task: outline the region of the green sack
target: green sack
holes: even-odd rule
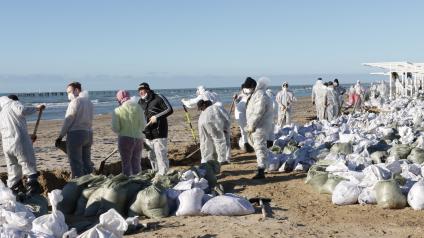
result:
[[[353,147],[351,143],[335,143],[331,148],[330,152],[336,154],[341,154],[348,155],[353,153]]]
[[[334,189],[341,181],[345,180],[347,180],[342,177],[335,175],[330,174],[329,173],[328,178],[324,184],[320,187],[319,193],[324,194],[332,194],[334,190]]]
[[[162,188],[171,188],[173,187],[179,182],[180,176],[178,173],[179,172],[175,170],[170,173],[165,175],[156,174],[156,175],[153,180],[153,183]]]
[[[328,172],[325,171],[326,167],[318,165],[314,165],[309,169],[305,183],[308,184],[310,184],[315,190],[320,191],[320,187],[324,184],[325,184],[328,178]]]
[[[402,193],[402,192],[395,180],[386,180],[384,181],[380,181],[376,184],[374,189],[376,194],[377,204],[381,207],[387,209],[400,209],[405,207],[407,203],[406,198]]]
[[[104,189],[102,198],[101,199],[101,205],[99,211],[97,215],[103,214],[104,213],[111,209],[115,209],[119,214],[124,214],[124,212],[127,200],[127,190],[126,186],[128,183],[128,177],[123,174],[119,174],[111,179],[111,182],[108,184],[103,186]]]
[[[152,218],[160,218],[169,216],[169,211],[167,197],[166,192],[153,184],[145,189],[138,192],[136,199],[129,209],[128,214],[129,217],[135,216],[139,216],[143,215]]]
[[[276,145],[272,146],[270,150],[275,154],[281,154],[282,152],[282,151],[281,147],[280,147]]]
[[[90,174],[81,177],[70,180],[64,187],[62,191],[63,200],[58,204],[58,209],[64,213],[65,214],[73,214],[75,210],[77,203],[83,189],[87,187],[87,185],[97,178],[98,176]]]
[[[289,143],[289,144],[285,146],[282,152],[284,154],[291,154],[295,152],[298,148],[297,146]]]
[[[393,146],[390,150],[390,156],[392,156],[397,160],[407,159],[407,158],[410,153],[412,148],[408,145],[402,144],[395,144],[397,145],[393,145]]]
[[[84,214],[88,200],[92,193],[94,193],[95,190],[102,186],[102,185],[106,180],[106,176],[102,175],[103,176],[99,176],[90,183],[87,186],[82,192],[78,200],[77,201],[76,208],[74,214],[75,215],[79,216],[84,215]]]
[[[424,161],[424,150],[420,148],[417,147],[417,148],[412,149],[411,153],[408,155],[407,159],[413,163],[420,164],[422,164]]]

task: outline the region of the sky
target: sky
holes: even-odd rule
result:
[[[268,76],[275,86],[286,80],[293,84],[311,84],[317,76],[334,77],[347,81],[375,79],[369,73],[377,70],[361,66],[363,62],[397,61],[423,62],[424,34],[422,30],[424,1],[416,0],[319,0],[289,0],[285,1],[257,0],[216,0],[212,1],[190,0],[121,1],[95,0],[86,1],[82,0],[65,1],[53,0],[34,1],[0,1],[0,92],[48,91],[63,90],[69,81],[78,80],[92,90],[101,90],[123,88],[130,89],[145,81],[155,88],[172,88],[195,87],[200,84],[211,87],[239,86],[246,76]]]

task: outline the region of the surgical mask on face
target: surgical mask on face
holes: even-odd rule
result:
[[[253,89],[245,88],[243,88],[243,93],[247,94],[251,94],[253,91]]]
[[[141,100],[142,98],[143,100],[147,98],[148,94],[146,93],[145,95],[141,96]]]
[[[67,97],[68,95],[68,100],[71,101],[75,99],[76,98],[73,92],[69,93],[68,94]]]
[[[287,91],[287,87],[283,86],[282,89],[283,91]]]

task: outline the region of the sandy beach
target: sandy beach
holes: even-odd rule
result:
[[[304,184],[305,173],[273,173],[267,174],[267,180],[255,181],[250,179],[256,170],[256,161],[253,153],[247,154],[233,148],[232,153],[233,160],[231,164],[223,166],[219,181],[224,187],[227,192],[237,193],[250,198],[258,196],[272,198],[271,205],[274,212],[274,218],[263,219],[259,211],[253,215],[237,217],[216,217],[212,216],[182,217],[171,217],[160,219],[146,219],[141,222],[151,224],[150,229],[130,237],[309,237],[422,237],[424,230],[421,225],[424,216],[422,212],[413,210],[409,207],[399,210],[384,210],[376,206],[353,205],[349,206],[337,206],[332,204],[330,196],[316,193],[310,186]],[[54,141],[59,132],[63,121],[41,121],[37,140],[34,146],[36,153],[38,169],[41,173],[40,181],[46,189],[61,188],[69,177],[69,167],[66,155],[54,147]],[[172,168],[177,169],[187,168],[187,166],[200,163],[200,161],[183,161],[187,146],[193,145],[193,139],[185,121],[184,111],[178,109],[169,119],[170,128],[169,135],[169,156]],[[103,158],[116,147],[116,136],[110,128],[111,116],[107,115],[96,116],[94,123],[94,144],[92,148],[92,160],[97,169]],[[314,118],[314,110],[309,97],[302,97],[294,104],[293,113],[293,122],[303,124]],[[108,162],[107,172],[119,172],[119,157],[116,153]],[[1,177],[4,181],[6,169],[4,159],[1,151],[0,168]],[[193,108],[190,112],[192,118],[193,126],[197,129],[197,120],[199,113]],[[238,127],[233,121],[233,136],[237,134]],[[29,124],[29,131],[32,131],[33,124]]]

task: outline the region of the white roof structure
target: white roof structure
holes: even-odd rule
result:
[[[374,67],[382,69],[389,72],[386,73],[395,72],[401,73],[405,72],[409,72],[417,74],[424,74],[424,63],[413,63],[405,61],[406,62],[388,62],[368,63],[363,63],[364,66],[367,66]]]
[[[384,70],[384,72],[372,73],[370,74],[384,75],[388,75],[390,78],[389,82],[390,84],[390,98],[393,98],[392,85],[395,86],[396,96],[399,95],[403,96],[408,95],[412,95],[418,93],[419,89],[424,87],[424,63],[413,63],[405,61],[403,62],[387,62],[367,63],[363,63],[364,66],[375,67]],[[392,83],[392,81],[396,81],[396,79],[392,77],[392,73],[396,72],[401,79],[399,83]],[[414,80],[409,79],[408,82],[408,77],[412,76]],[[408,84],[412,84],[414,86],[408,88]],[[409,72],[411,76],[408,74]]]

